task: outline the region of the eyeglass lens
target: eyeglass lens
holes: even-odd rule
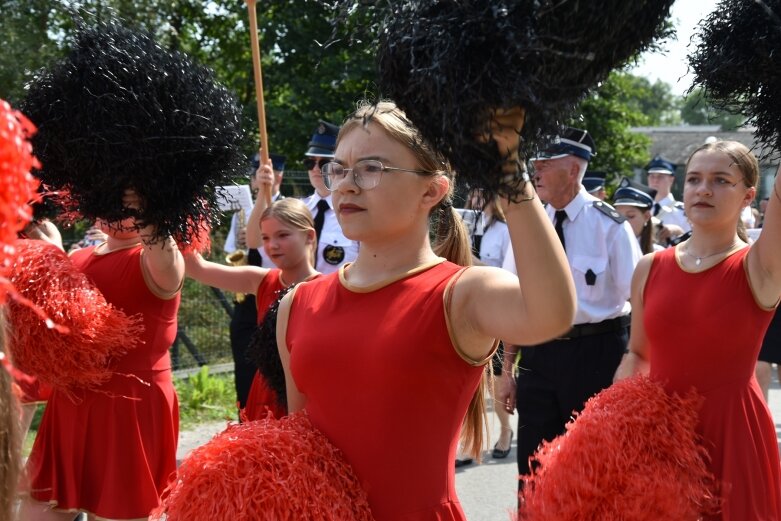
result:
[[[352,172],[355,184],[362,189],[367,190],[374,188],[379,184],[380,178],[384,168],[381,162],[371,160],[358,162],[352,169],[345,169],[340,163],[330,162],[325,165],[322,170],[325,185],[331,191],[335,190],[337,186],[346,176],[347,172]]]

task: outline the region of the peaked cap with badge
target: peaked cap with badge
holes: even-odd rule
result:
[[[653,206],[657,191],[654,189],[625,177],[621,181],[614,195],[613,200],[613,206],[633,206],[648,210]]]
[[[339,131],[339,126],[333,124],[322,120],[320,120],[318,125],[314,131],[311,139],[308,145],[308,149],[305,155],[311,157],[325,157],[330,158],[334,157],[336,141]]]

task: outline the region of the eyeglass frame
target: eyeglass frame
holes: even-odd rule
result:
[[[371,190],[375,188],[379,185],[382,178],[382,174],[387,171],[403,171],[423,175],[433,175],[438,173],[438,171],[425,170],[385,166],[380,160],[374,159],[366,159],[358,161],[352,168],[346,168],[339,162],[331,160],[321,167],[321,174],[323,178],[326,189],[332,192],[336,191],[338,187],[347,177],[348,173],[352,175],[354,184],[362,190]],[[355,175],[355,168],[359,165],[368,163],[376,163],[380,165],[380,174],[377,179],[377,183],[369,188],[362,187],[358,180],[360,178]],[[327,170],[324,168],[332,164],[342,168],[344,172],[344,177],[336,184],[329,185]]]
[[[322,171],[322,167],[329,162],[333,162],[333,158],[323,158],[316,160],[311,157],[306,157],[302,162],[305,167],[308,171],[313,170],[317,165]]]

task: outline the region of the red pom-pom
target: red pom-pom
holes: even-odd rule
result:
[[[197,227],[198,233],[195,237],[175,237],[179,249],[183,254],[192,253],[197,253],[206,254],[210,251],[211,245],[210,234],[211,228],[204,224]],[[190,218],[189,223],[190,221],[195,228],[195,225]]]
[[[129,317],[108,303],[100,292],[85,275],[74,267],[65,253],[54,245],[39,240],[18,240],[15,244],[17,255],[9,278],[21,295],[9,301],[9,349],[14,365],[25,373],[36,376],[55,387],[66,391],[78,388],[95,389],[112,375],[111,362],[134,346],[143,328],[140,316]]]
[[[28,204],[35,198],[38,182],[30,173],[31,168],[40,166],[32,154],[32,147],[28,139],[35,133],[35,128],[31,122],[19,112],[12,109],[6,101],[0,99],[0,303],[5,301],[7,292],[11,289],[6,278],[11,269],[12,259],[14,255],[13,244],[18,234],[30,220],[32,212]]]
[[[554,521],[619,520],[623,521],[698,520],[705,513],[712,513],[717,507],[714,481],[705,464],[707,453],[701,445],[695,432],[701,400],[693,391],[685,397],[669,396],[660,385],[646,377],[635,377],[617,383],[588,400],[583,411],[567,427],[567,432],[550,442],[544,442],[533,458],[540,464],[529,476],[523,476],[525,487],[521,497],[521,518],[525,521]]]
[[[149,519],[176,521],[192,521],[221,519],[242,520],[296,521],[306,519],[341,521],[373,520],[367,498],[358,480],[338,449],[333,446],[325,436],[314,428],[305,413],[297,413],[278,420],[271,418],[230,426],[206,444],[194,450],[180,465],[176,480],[163,495],[162,504]]]

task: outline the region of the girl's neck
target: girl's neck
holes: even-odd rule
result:
[[[281,281],[284,286],[287,286],[304,281],[318,273],[308,262],[302,262],[301,265],[291,268],[281,270]]]
[[[738,237],[736,229],[728,229],[722,230],[710,229],[694,226],[692,230],[692,235],[687,241],[688,244],[687,248],[690,252],[701,255],[707,255],[717,251],[721,251],[732,245],[738,244],[742,241]]]
[[[129,248],[141,244],[141,239],[140,235],[136,235],[124,238],[118,238],[111,235],[108,235],[105,245],[103,248],[103,253]]]
[[[346,276],[350,283],[359,286],[369,286],[379,281],[394,278],[419,266],[432,262],[438,258],[432,249],[427,234],[424,241],[412,241],[409,236],[396,241],[387,241],[375,244],[362,242],[359,251],[358,257],[350,267]]]

